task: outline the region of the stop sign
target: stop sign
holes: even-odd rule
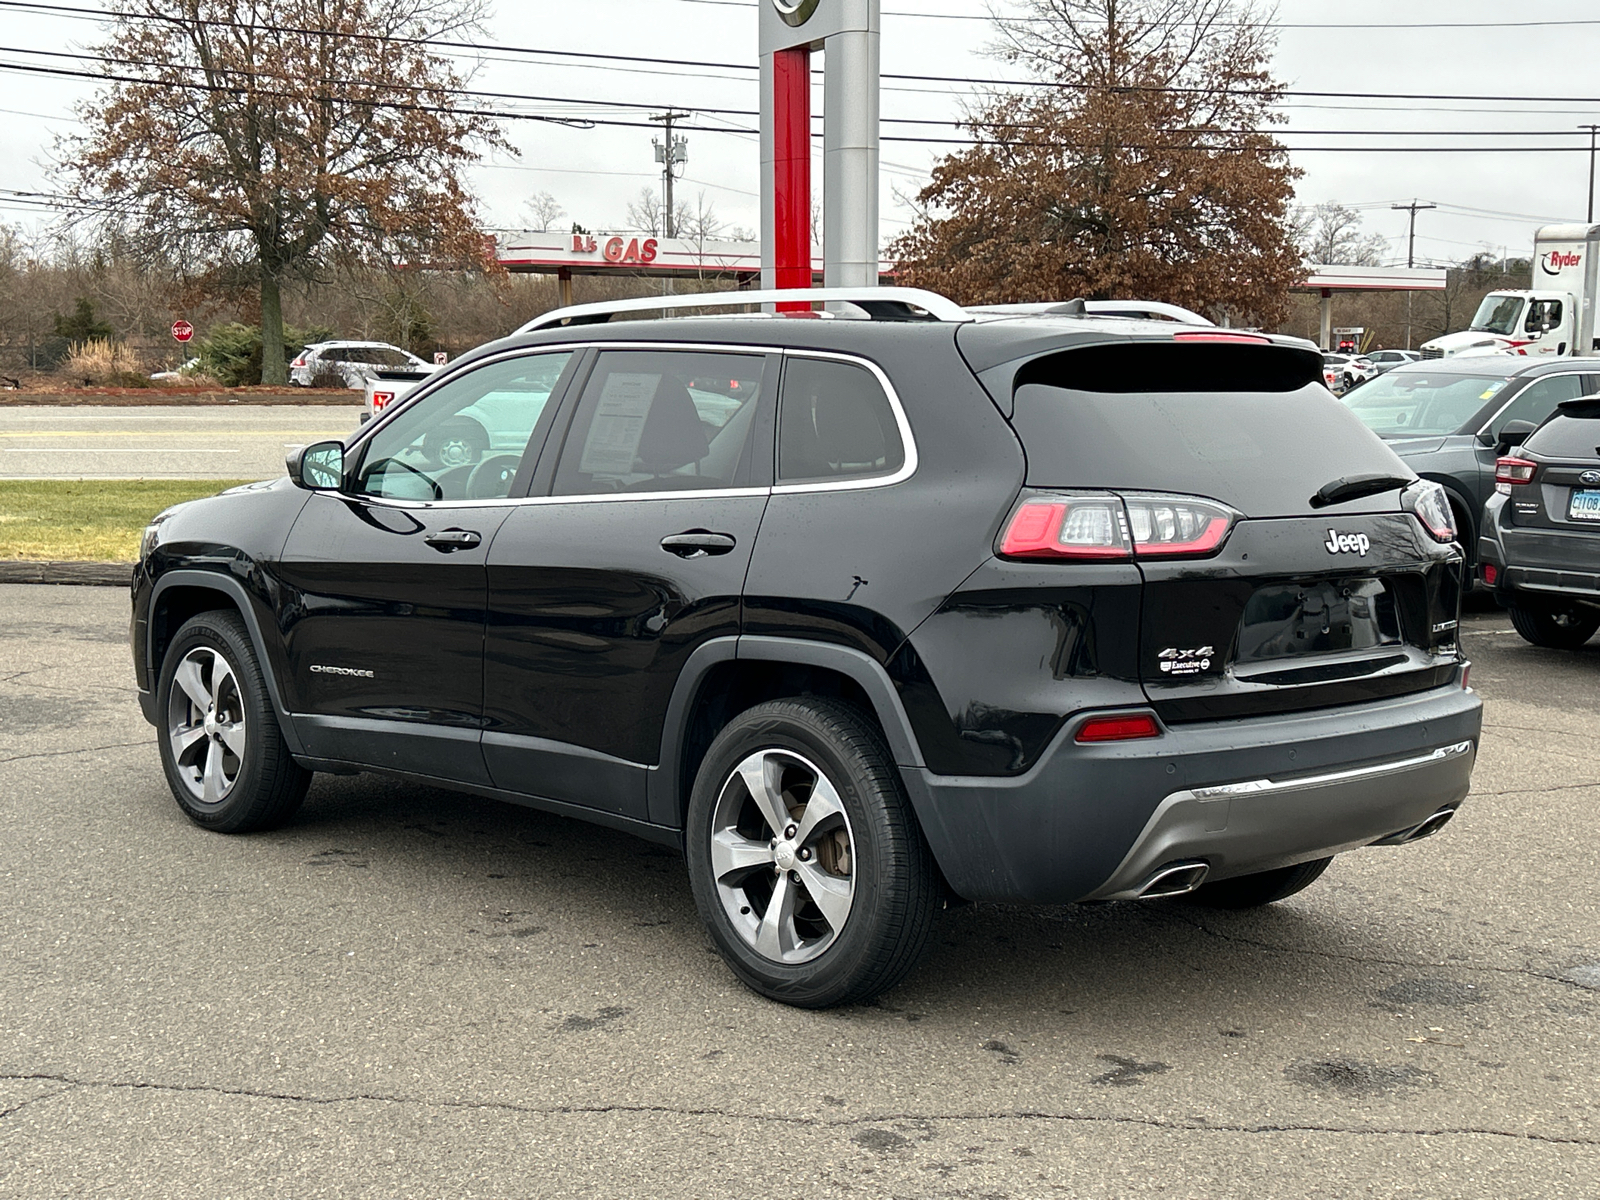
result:
[[[180,319],[174,322],[171,328],[172,336],[180,343],[186,343],[191,340],[194,334],[194,328],[188,321]]]

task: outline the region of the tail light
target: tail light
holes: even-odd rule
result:
[[[374,412],[381,412],[395,399],[395,393],[391,391],[374,391],[372,398],[373,408]]]
[[[298,357],[290,364],[292,368],[301,368],[306,366],[306,360],[303,355]]]
[[[1221,547],[1239,514],[1215,502],[1192,497],[1142,494],[1087,493],[1083,494],[1035,493],[1024,498],[1012,515],[1001,538],[998,553],[1003,557],[1029,559],[1125,560],[1134,557],[1178,557],[1207,555]]]
[[[1137,713],[1092,718],[1084,722],[1075,735],[1077,743],[1098,743],[1155,738],[1161,735],[1160,727],[1151,714]]]
[[[1454,514],[1442,485],[1432,480],[1419,480],[1406,488],[1401,495],[1402,506],[1414,516],[1434,540],[1443,543],[1450,543],[1457,540]]]
[[[1496,484],[1519,485],[1530,483],[1537,469],[1537,463],[1515,457],[1501,457],[1496,460],[1495,480]]]

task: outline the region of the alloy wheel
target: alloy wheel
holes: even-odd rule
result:
[[[751,949],[768,960],[790,965],[805,963],[821,955],[838,938],[848,920],[855,896],[855,845],[851,826],[835,786],[815,764],[787,749],[764,749],[748,755],[730,774],[720,790],[711,825],[710,859],[718,895],[732,926]]]
[[[198,646],[183,657],[174,671],[168,706],[167,734],[177,774],[196,802],[214,806],[228,797],[243,770],[247,743],[244,701],[235,671],[221,653],[208,646]]]

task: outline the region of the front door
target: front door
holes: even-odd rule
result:
[[[601,351],[578,400],[554,468],[547,496],[520,504],[502,528],[489,557],[489,620],[485,664],[484,754],[497,787],[637,818],[645,817],[648,770],[660,762],[662,728],[671,692],[688,657],[705,642],[739,633],[743,584],[770,485],[772,437],[768,401],[776,363],[762,355],[664,350]]]
[[[482,784],[489,782],[479,745],[482,724],[483,644],[488,548],[509,514],[547,432],[556,408],[549,403],[573,357],[566,352],[507,356],[470,368],[409,402],[351,447],[345,489],[313,496],[291,530],[280,569],[288,592],[280,606],[292,676],[291,708],[311,756]]]

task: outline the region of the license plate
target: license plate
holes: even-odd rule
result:
[[[1573,489],[1569,503],[1568,519],[1579,520],[1600,522],[1600,489]]]

